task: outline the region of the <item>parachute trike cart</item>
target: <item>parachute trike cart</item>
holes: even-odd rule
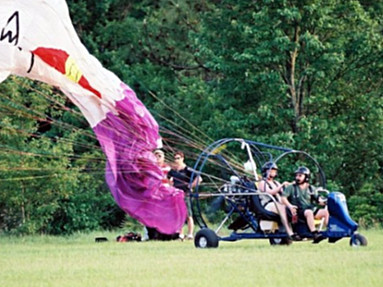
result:
[[[358,224],[351,219],[349,215],[345,197],[341,192],[330,192],[326,190],[326,180],[323,170],[315,159],[305,152],[243,139],[228,138],[216,141],[205,149],[199,156],[195,164],[191,182],[198,176],[202,177],[202,181],[196,185],[190,196],[194,220],[199,225],[200,229],[196,234],[194,241],[196,248],[217,248],[220,241],[235,241],[245,239],[268,239],[271,245],[289,245],[291,241],[286,231],[287,222],[283,222],[278,214],[265,209],[260,203],[260,195],[265,196],[269,195],[259,191],[257,186],[262,177],[259,173],[265,163],[272,163],[278,165],[278,178],[288,181],[293,181],[292,175],[297,166],[307,166],[311,171],[310,184],[316,187],[322,198],[327,203],[324,208],[328,208],[330,216],[328,226],[324,226],[323,221],[316,222],[317,228],[322,235],[321,237],[333,243],[345,237],[350,237],[350,246],[363,246],[368,244],[365,237],[357,232]],[[300,219],[292,225],[293,231],[306,241],[312,240],[313,236],[304,220]],[[270,196],[274,201],[274,197]]]

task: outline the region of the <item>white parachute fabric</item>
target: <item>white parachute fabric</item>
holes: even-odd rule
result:
[[[186,208],[182,192],[171,187],[161,185],[162,173],[156,162],[152,152],[160,141],[157,123],[145,107],[137,98],[133,90],[112,73],[103,67],[97,59],[91,55],[82,44],[72,24],[65,0],[0,0],[0,82],[11,74],[41,81],[60,88],[79,108],[93,129],[107,158],[106,179],[112,194],[121,208],[144,224],[165,233],[173,233],[180,229],[186,219]]]

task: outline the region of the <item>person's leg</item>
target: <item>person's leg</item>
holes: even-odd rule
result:
[[[194,221],[192,216],[188,216],[187,222],[188,226],[188,231],[187,238],[189,239],[193,239],[194,225]]]
[[[286,211],[286,206],[282,204],[278,203],[277,205],[282,222],[285,224],[286,231],[290,237],[294,233],[288,221],[288,219]]]
[[[324,218],[324,226],[328,226],[329,214],[327,209],[320,209],[315,215],[315,219],[320,219]]]
[[[310,232],[314,232],[316,231],[315,227],[314,216],[313,211],[309,209],[307,209],[304,211],[304,215],[306,219],[307,224],[309,228]]]
[[[265,210],[266,209],[277,214],[281,217],[281,220],[286,229],[286,231],[289,236],[293,235],[293,232],[288,222],[285,205],[283,205],[279,203],[275,204],[274,202],[270,202],[265,206]]]
[[[182,228],[178,231],[179,235],[179,239],[183,241],[185,237],[185,236],[183,232],[183,228]]]
[[[194,222],[192,214],[192,209],[190,201],[191,200],[185,199],[185,201],[187,208],[188,215],[187,218],[187,229],[188,227],[187,234],[187,239],[193,239],[194,226]],[[188,194],[185,194],[185,198],[187,195]]]
[[[308,209],[304,211],[304,214],[306,218],[307,224],[313,236],[313,243],[316,244],[323,240],[325,238],[322,233],[318,232],[315,227],[314,217],[314,213],[312,210]]]

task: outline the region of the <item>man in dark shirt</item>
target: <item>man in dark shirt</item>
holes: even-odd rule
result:
[[[188,211],[187,223],[188,227],[187,239],[193,239],[194,225],[190,203],[188,196],[191,191],[191,189],[195,187],[198,183],[202,181],[201,177],[197,176],[190,185],[190,180],[193,173],[193,170],[184,163],[184,152],[179,151],[174,154],[174,163],[173,168],[169,171],[168,176],[172,181],[174,186],[175,187],[184,191],[186,203]],[[182,230],[181,230],[179,234],[181,239],[185,239]]]

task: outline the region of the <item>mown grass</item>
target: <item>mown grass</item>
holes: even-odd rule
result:
[[[378,230],[361,231],[368,238],[369,246],[362,248],[351,248],[347,238],[333,244],[322,242],[318,245],[314,245],[309,242],[296,243],[290,246],[270,246],[266,240],[244,240],[236,242],[220,242],[220,247],[216,249],[195,249],[193,242],[140,242],[118,243],[114,241],[118,233],[102,233],[80,234],[69,237],[50,237],[44,236],[22,237],[0,237],[0,286],[173,286],[327,286],[342,286],[346,287],[357,286],[383,286],[383,230]],[[103,243],[94,243],[95,236],[106,236],[110,241]]]

